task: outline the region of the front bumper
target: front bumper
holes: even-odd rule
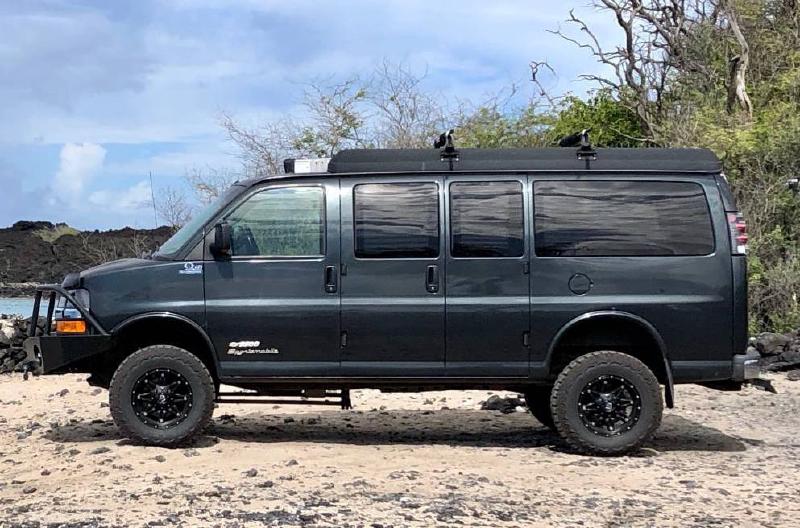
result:
[[[757,351],[750,349],[744,354],[738,354],[733,357],[733,370],[732,379],[735,381],[746,381],[759,378],[760,376],[760,368],[759,364],[760,356]]]
[[[25,363],[36,366],[31,369],[35,374],[54,374],[70,372],[88,372],[87,360],[107,352],[112,348],[111,337],[99,335],[63,336],[57,335],[44,335],[27,338],[22,345],[26,353]]]
[[[108,351],[112,348],[112,338],[86,308],[77,301],[68,290],[58,285],[42,285],[37,288],[33,311],[28,332],[29,337],[22,344],[26,354],[25,364],[35,366],[31,370],[35,373],[45,374],[88,371],[86,367],[88,359]],[[80,312],[81,316],[88,324],[89,333],[80,335],[55,335],[52,330],[52,322],[56,304],[59,297],[63,297]],[[43,322],[39,319],[40,309],[45,292],[47,307]]]

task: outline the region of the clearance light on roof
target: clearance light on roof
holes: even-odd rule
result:
[[[309,158],[305,159],[284,159],[284,172],[288,174],[322,173],[327,172],[330,158]]]

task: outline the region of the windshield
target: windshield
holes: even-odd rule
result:
[[[158,257],[169,258],[173,256],[191,239],[195,236],[198,232],[219,210],[222,207],[229,202],[245,188],[235,185],[206,205],[198,212],[170,238],[163,244],[160,247],[154,256]]]

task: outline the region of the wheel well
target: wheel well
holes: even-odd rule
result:
[[[205,365],[214,380],[218,380],[213,351],[201,330],[197,328],[190,323],[174,317],[147,317],[132,322],[126,325],[113,335],[114,345],[111,351],[104,356],[104,360],[100,368],[92,372],[91,384],[107,387],[111,378],[119,365],[124,359],[137,350],[148,346],[161,344],[180,347],[196,355]]]
[[[660,383],[668,385],[668,376],[660,344],[656,336],[642,323],[616,316],[601,316],[576,323],[560,336],[550,355],[549,376],[555,378],[565,366],[578,357],[588,353],[603,350],[611,350],[628,354],[640,360],[653,372]]]

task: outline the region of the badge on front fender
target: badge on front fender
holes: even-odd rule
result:
[[[197,275],[203,273],[203,264],[196,264],[192,262],[185,262],[183,269],[180,269],[178,273],[182,275]]]

